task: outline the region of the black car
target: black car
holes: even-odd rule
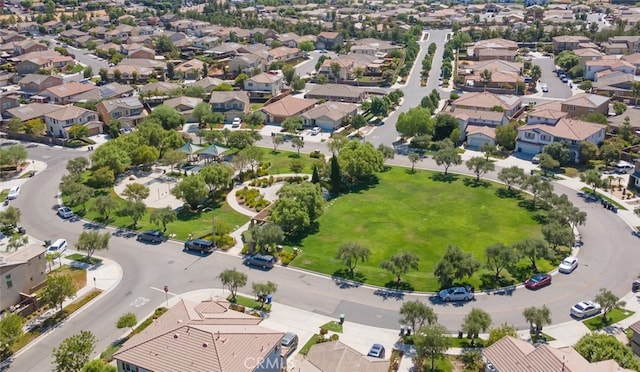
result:
[[[273,256],[269,255],[264,255],[258,254],[253,256],[249,257],[245,260],[245,263],[249,265],[265,268],[273,268],[273,267],[275,263],[275,259]]]
[[[208,240],[202,239],[194,239],[188,240],[184,243],[185,250],[199,251],[203,253],[208,253],[212,252],[215,248],[214,243]]]
[[[164,235],[162,231],[154,230],[149,230],[138,234],[137,238],[137,242],[138,241],[154,243],[159,243],[164,241],[165,240]]]

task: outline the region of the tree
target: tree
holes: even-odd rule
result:
[[[542,72],[540,66],[536,65],[533,65],[530,71],[530,76],[532,80],[532,84],[535,84],[542,76]]]
[[[21,145],[12,145],[5,150],[4,155],[6,157],[6,161],[11,164],[17,169],[20,165],[20,164],[26,160],[28,155],[25,147]]]
[[[522,188],[524,189],[528,189],[533,196],[532,207],[535,208],[537,199],[539,197],[544,197],[551,194],[553,190],[553,186],[547,181],[543,181],[539,175],[530,175],[525,178]]]
[[[513,326],[505,322],[498,327],[490,329],[488,338],[484,345],[487,347],[493,344],[501,339],[506,336],[510,336],[514,338],[518,338],[517,329]]]
[[[109,221],[110,213],[115,210],[119,207],[118,201],[113,198],[110,194],[105,194],[107,195],[102,195],[97,197],[91,207],[91,210],[97,211],[104,221]]]
[[[286,84],[290,86],[291,86],[295,76],[296,76],[296,72],[294,68],[293,67],[289,65],[285,65],[282,69],[283,76]]]
[[[570,159],[570,152],[568,147],[566,143],[562,142],[553,142],[553,143],[546,145],[543,150],[543,154],[547,154],[557,161],[562,164],[567,163]]]
[[[127,201],[121,209],[120,208],[120,213],[125,216],[131,217],[133,221],[133,229],[137,229],[137,222],[143,217],[146,212],[146,206],[143,202],[139,201]]]
[[[360,114],[356,114],[351,118],[350,125],[352,128],[357,129],[364,127],[367,125],[367,121],[365,117],[364,116]]]
[[[574,349],[588,361],[592,363],[613,359],[623,368],[631,369],[636,371],[640,370],[640,363],[636,358],[631,348],[623,344],[614,336],[604,333],[597,333],[593,332],[585,335],[574,345]]]
[[[472,275],[480,268],[481,264],[470,252],[464,252],[457,246],[449,245],[445,253],[435,266],[434,271],[434,275],[438,278],[439,282],[442,287],[448,287],[452,285],[455,280],[459,280]]]
[[[482,81],[486,90],[487,85],[491,82],[492,76],[492,72],[487,69],[486,69],[480,73],[480,78]]]
[[[370,142],[363,143],[359,141],[350,141],[343,147],[338,155],[341,170],[350,178],[352,183],[367,179],[384,169],[384,160],[382,154],[374,148]]]
[[[192,209],[196,209],[200,202],[207,198],[208,194],[208,188],[202,176],[198,174],[194,174],[183,178],[181,182],[176,185],[171,191],[173,195],[189,204]]]
[[[592,189],[594,196],[598,187],[602,187],[604,183],[601,177],[600,172],[595,169],[589,169],[580,176],[581,181],[589,185]]]
[[[305,52],[309,52],[315,50],[315,46],[313,42],[308,40],[307,40],[300,43],[299,46],[300,49]]]
[[[117,372],[117,367],[106,363],[101,359],[95,359],[91,360],[84,364],[80,372]]]
[[[21,216],[21,210],[13,206],[9,206],[4,209],[5,210],[0,212],[0,224],[6,227],[13,227],[18,226]]]
[[[415,153],[410,153],[408,156],[408,160],[410,161],[412,165],[411,169],[411,173],[415,173],[415,163],[421,160],[421,159],[420,155],[414,152]]]
[[[523,183],[526,177],[525,173],[523,169],[517,166],[510,166],[512,167],[502,168],[498,174],[498,180],[499,180],[507,185],[507,189],[510,190],[513,185],[519,185]]]
[[[335,79],[336,84],[340,78],[340,74],[341,68],[340,64],[337,62],[332,62],[330,65],[331,74],[332,74]]]
[[[164,233],[167,229],[167,224],[172,222],[177,219],[177,212],[170,207],[168,205],[167,207],[156,209],[150,214],[150,222],[155,223],[161,223]]]
[[[211,118],[212,112],[211,106],[209,103],[205,102],[199,102],[195,107],[192,112],[192,116],[197,119],[199,124],[204,124],[208,121],[207,120]]]
[[[541,332],[544,325],[549,324],[552,322],[550,309],[545,305],[540,308],[533,307],[524,308],[523,315],[526,321],[530,324],[530,328],[533,329],[535,324],[535,332]]]
[[[132,333],[134,332],[134,328],[133,328],[137,323],[137,318],[135,314],[131,312],[124,313],[117,321],[115,326],[119,329],[127,328],[131,328],[130,329]]]
[[[495,170],[495,166],[493,162],[482,157],[474,157],[466,161],[467,168],[472,171],[476,176],[476,182],[479,182],[481,176],[491,171]]]
[[[424,108],[418,107],[416,108],[411,108],[408,112],[400,113],[396,125],[396,129],[403,138],[407,138],[425,135],[431,135],[433,131],[433,120],[431,117],[431,110]]]
[[[330,179],[331,191],[334,193],[338,193],[342,188],[342,179],[340,167],[338,159],[336,155],[331,157]]]
[[[249,229],[249,237],[246,242],[252,244],[258,253],[271,253],[275,251],[276,246],[284,240],[284,231],[276,224],[272,223],[268,223],[260,226],[254,226]]]
[[[548,247],[544,240],[537,238],[530,238],[514,243],[513,246],[520,254],[520,255],[529,259],[531,263],[531,268],[537,272],[537,267],[536,263],[539,258],[548,258],[550,254]]]
[[[248,75],[244,73],[241,73],[235,78],[234,82],[235,86],[240,88],[244,90],[244,86],[245,82],[249,79],[249,76]]]
[[[304,231],[323,213],[325,202],[319,186],[309,182],[302,182],[304,183],[287,185],[282,187],[279,192],[280,197],[274,204],[271,210],[271,220],[282,228],[285,233],[292,234]]]
[[[436,116],[434,126],[433,140],[437,141],[449,138],[454,131],[459,128],[459,124],[456,118],[448,114],[441,114]]]
[[[515,143],[517,136],[517,130],[516,126],[511,124],[501,125],[496,127],[495,131],[496,143],[503,148],[510,151],[515,149]]]
[[[336,258],[342,261],[348,269],[351,277],[354,278],[354,271],[357,265],[358,261],[367,262],[371,254],[370,248],[364,247],[357,243],[349,242],[351,243],[345,243],[340,246],[337,253]]]
[[[126,185],[124,190],[122,194],[127,200],[139,202],[149,197],[150,190],[147,186],[137,183],[131,183]]]
[[[468,338],[474,339],[478,337],[480,331],[485,332],[488,330],[492,322],[490,314],[483,310],[478,308],[473,308],[465,317],[461,329],[468,334]]]
[[[371,104],[370,111],[373,115],[378,116],[386,116],[388,112],[388,105],[386,101],[381,98],[377,97],[373,97],[371,100]]]
[[[9,312],[0,318],[0,359],[2,359],[10,352],[10,348],[23,336],[23,318],[15,313]]]
[[[540,156],[539,164],[545,174],[546,174],[550,171],[559,167],[560,166],[560,162],[552,157],[550,154],[546,153],[542,153]]]
[[[287,118],[283,121],[281,125],[283,129],[290,133],[295,133],[302,128],[302,120],[300,117],[296,116],[292,116]]]
[[[93,254],[98,250],[107,250],[109,247],[109,242],[111,234],[107,232],[101,235],[99,231],[83,231],[80,235],[76,244],[77,250],[82,251],[87,251],[87,258],[90,259]]]
[[[221,281],[222,285],[230,291],[231,295],[231,302],[235,302],[236,298],[236,294],[239,287],[242,287],[246,285],[248,276],[245,273],[239,272],[235,269],[226,269],[220,273],[217,277]]]
[[[61,311],[63,301],[71,296],[75,295],[75,290],[72,279],[70,275],[50,275],[47,276],[45,287],[42,294],[42,299],[43,303],[48,304],[54,308],[59,306]]]
[[[413,330],[417,330],[426,324],[430,325],[437,322],[437,315],[431,307],[418,300],[414,300],[410,301],[407,301],[403,303],[399,311],[400,315],[400,324],[410,324]]]
[[[620,300],[613,292],[604,288],[601,288],[596,296],[594,300],[596,303],[600,304],[602,311],[602,319],[604,323],[608,323],[607,315],[610,311],[616,308],[625,306],[625,302]]]
[[[583,164],[587,164],[592,160],[598,159],[598,149],[597,145],[587,141],[581,141],[579,147],[579,156],[580,160]]]
[[[36,135],[40,135],[46,130],[46,125],[42,119],[37,118],[28,121],[24,124],[23,129],[26,134]],[[71,127],[69,133],[71,138],[80,138],[78,137],[72,137],[78,130],[82,133],[88,133],[82,129],[75,129],[73,132]],[[85,129],[87,128],[81,127]]]
[[[267,283],[258,283],[252,282],[252,291],[256,296],[256,297],[261,304],[260,309],[264,308],[264,304],[266,301],[268,295],[273,294],[277,291],[277,284],[270,281],[265,282]]]
[[[434,156],[434,161],[435,159],[438,166],[444,166],[445,172],[444,171],[445,177],[448,173],[448,170],[451,165],[458,165],[462,164],[462,159],[460,155],[455,148],[451,147],[452,148],[445,148],[438,150]]]
[[[580,58],[573,51],[569,50],[564,50],[557,55],[555,59],[555,64],[561,67],[565,70],[569,70],[580,63]]]
[[[305,89],[306,84],[305,80],[301,79],[300,77],[296,75],[293,80],[291,86],[294,92],[299,92]]]
[[[401,276],[407,273],[411,270],[417,271],[419,267],[419,257],[412,253],[404,252],[395,254],[389,259],[381,262],[380,267],[383,269],[388,271],[393,274],[397,278],[397,282],[400,283],[401,281]]]
[[[159,105],[153,109],[149,117],[150,119],[154,119],[161,124],[163,128],[167,130],[174,129],[182,126],[185,122],[185,118],[179,111],[172,107],[164,105]]]
[[[558,246],[571,246],[574,241],[574,235],[573,230],[571,226],[567,224],[552,220],[548,223],[542,226],[542,234],[544,238],[555,251]]]
[[[279,146],[284,143],[284,136],[283,136],[280,134],[276,134],[272,136],[273,152],[276,153]]]
[[[518,252],[512,246],[507,246],[501,243],[496,243],[485,248],[486,267],[490,270],[494,271],[496,280],[500,279],[500,274],[503,269],[509,268],[519,260]]]
[[[416,349],[416,354],[417,364],[421,367],[427,357],[431,362],[431,371],[435,370],[435,360],[439,358],[443,358],[445,353],[451,345],[451,341],[447,329],[443,326],[437,323],[434,323],[421,328],[416,331],[414,339],[414,345]]]
[[[111,141],[98,147],[91,156],[92,164],[94,168],[108,167],[110,169],[116,174],[122,173],[127,167],[131,165],[131,159],[125,149],[114,141]]]
[[[485,142],[480,146],[480,150],[483,154],[484,155],[486,160],[489,160],[489,158],[495,151],[496,153],[497,148],[495,144],[489,142]]]
[[[57,372],[76,372],[81,370],[85,364],[89,361],[94,349],[96,342],[95,336],[89,331],[80,331],[79,333],[65,339],[61,343],[58,347],[54,348],[52,354],[54,358],[55,370]]]
[[[300,151],[304,146],[304,141],[302,137],[300,136],[294,136],[291,140],[292,147],[293,147],[297,150],[297,154],[298,156],[300,155]]]
[[[630,123],[630,119],[627,115],[618,129],[618,133],[621,139],[622,138],[626,143],[631,143],[635,135],[634,131]]]
[[[68,161],[66,167],[70,174],[75,175],[79,174],[85,171],[89,166],[89,160],[86,158],[81,156],[75,158]]]
[[[217,190],[222,189],[226,187],[231,183],[232,177],[232,170],[224,164],[217,163],[213,163],[205,166],[199,173],[207,186],[209,190],[209,194]],[[259,162],[262,154],[262,150],[258,148],[254,148],[259,152],[260,156],[257,160]],[[241,151],[245,151],[255,147],[250,147]]]
[[[393,147],[387,146],[383,144],[379,144],[377,150],[379,152],[382,154],[384,160],[391,159],[393,159],[395,155],[395,151]]]
[[[68,134],[70,139],[79,139],[88,136],[89,132],[88,128],[80,124],[73,124],[68,130]]]
[[[15,234],[17,235],[14,235],[9,238],[9,242],[7,244],[7,252],[10,252],[18,249],[23,246],[24,246],[29,243],[29,237],[25,235],[21,235]]]

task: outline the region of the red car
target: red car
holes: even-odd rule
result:
[[[525,287],[533,290],[538,289],[551,284],[552,278],[552,276],[548,274],[543,273],[539,273],[534,275],[529,279],[525,282]]]

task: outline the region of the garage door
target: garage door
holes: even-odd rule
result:
[[[483,144],[487,143],[491,143],[493,142],[490,138],[483,136],[476,136],[472,135],[467,137],[467,143],[469,147],[478,148],[480,148]]]
[[[533,144],[521,142],[517,142],[516,145],[516,151],[528,154],[536,154],[542,151],[542,146],[540,145]]]

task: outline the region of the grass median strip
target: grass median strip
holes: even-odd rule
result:
[[[592,331],[598,330],[600,329],[616,323],[634,314],[634,312],[629,310],[616,308],[610,311],[607,315],[607,321],[605,322],[603,321],[602,314],[591,318],[582,322]]]

